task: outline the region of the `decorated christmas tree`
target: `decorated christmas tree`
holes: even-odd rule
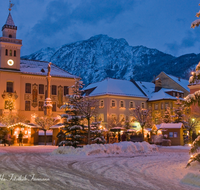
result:
[[[168,107],[165,112],[163,116],[162,121],[164,123],[171,123],[172,121],[170,108]]]
[[[65,140],[61,142],[60,141],[60,145],[72,146],[76,148],[78,145],[82,143],[84,138],[85,138],[84,133],[84,128],[81,122],[83,119],[77,106],[76,107],[78,101],[80,101],[82,97],[81,96],[82,81],[81,82],[79,78],[76,78],[75,81],[75,85],[72,86],[73,95],[68,95],[68,102],[60,108],[65,108],[66,115],[65,113],[64,115],[63,113],[62,118],[65,118],[64,125],[65,123],[65,128],[63,129],[65,134]]]
[[[99,126],[101,122],[93,122],[92,124],[91,131],[91,135],[92,133],[91,137],[92,135],[91,139],[93,143],[102,144],[104,144],[106,142],[104,137],[102,133],[102,131],[103,130],[99,129]]]
[[[185,117],[184,112],[184,106],[182,102],[181,103],[180,99],[177,99],[176,103],[174,104],[178,105],[174,108],[174,116],[173,114],[174,119],[174,123],[177,123],[182,122],[183,124],[184,120],[184,115]]]

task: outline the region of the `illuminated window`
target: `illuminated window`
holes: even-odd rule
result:
[[[12,56],[12,50],[10,50],[10,54],[8,55]]]

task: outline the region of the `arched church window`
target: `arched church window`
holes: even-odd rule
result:
[[[16,50],[14,50],[14,57],[16,57]]]
[[[8,49],[5,50],[5,54],[7,57],[8,53]]]
[[[12,38],[12,35],[10,33],[9,38]]]
[[[10,50],[10,56],[12,56],[12,50]]]

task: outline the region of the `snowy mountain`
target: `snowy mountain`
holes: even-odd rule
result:
[[[53,48],[48,48],[42,49],[30,55],[21,57],[24,59],[50,61],[59,67],[73,74],[81,77],[85,84],[87,84],[100,81],[107,77],[130,80],[132,78],[135,80],[150,81],[162,71],[175,76],[183,78],[189,78],[191,70],[194,70],[195,67],[200,60],[200,54],[189,54],[177,57],[164,53],[155,49],[151,49],[143,46],[130,46],[125,39],[114,39],[105,35],[98,35],[86,40],[64,45],[56,50]]]

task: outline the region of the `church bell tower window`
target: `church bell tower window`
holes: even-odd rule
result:
[[[5,55],[8,56],[8,49],[5,50]]]
[[[14,57],[16,57],[16,50],[14,50]]]
[[[12,56],[12,50],[10,50],[10,56]]]

